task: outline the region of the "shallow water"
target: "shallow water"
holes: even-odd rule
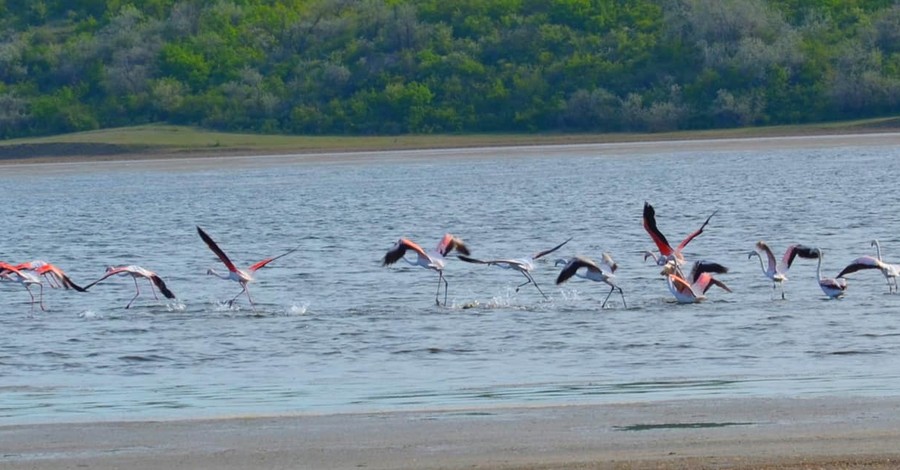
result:
[[[178,302],[155,301],[146,283],[130,311],[123,308],[135,293],[131,278],[112,278],[84,294],[45,288],[46,312],[29,313],[28,295],[20,285],[0,283],[0,423],[226,416],[268,413],[315,413],[534,403],[609,402],[721,396],[895,395],[900,369],[900,295],[890,295],[878,271],[852,275],[846,299],[826,301],[815,282],[816,263],[801,259],[791,270],[784,301],[774,300],[771,285],[747,253],[763,238],[779,253],[791,242],[820,246],[825,252],[825,272],[832,275],[857,256],[871,254],[870,239],[880,239],[887,258],[900,260],[895,181],[900,171],[900,148],[889,146],[627,154],[583,146],[543,149],[544,155],[518,158],[487,149],[446,152],[445,158],[344,164],[275,164],[256,169],[233,165],[172,170],[123,165],[68,172],[40,166],[28,171],[0,169],[0,218],[9,230],[0,241],[0,261],[44,259],[58,265],[82,285],[100,277],[109,264],[137,264],[158,272],[178,296]],[[522,257],[575,237],[566,247],[539,263],[534,277],[551,299],[545,301],[531,285],[515,291],[524,278],[516,272],[450,261],[447,268],[450,308],[434,307],[436,273],[405,265],[383,268],[380,259],[401,235],[432,248],[447,230],[464,238],[476,257]],[[654,203],[659,227],[675,244],[718,208],[706,231],[687,248],[687,258],[718,261],[732,270],[718,277],[735,292],[712,290],[706,303],[674,305],[655,265],[643,262],[640,251],[653,247],[640,222],[643,201]],[[301,249],[258,272],[258,282],[250,285],[256,309],[242,297],[233,308],[223,303],[241,289],[204,273],[221,265],[196,234],[195,225],[203,226],[237,264],[245,266],[298,245]],[[579,254],[598,258],[603,250],[615,256],[628,309],[615,294],[601,311],[608,287],[580,279],[555,287],[554,257]]]

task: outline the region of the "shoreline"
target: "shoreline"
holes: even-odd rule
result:
[[[235,150],[222,150],[214,154],[163,154],[151,153],[143,154],[58,157],[43,157],[16,159],[0,159],[0,167],[7,173],[32,173],[127,169],[132,170],[189,170],[226,167],[245,168],[296,165],[365,164],[369,163],[388,164],[440,160],[478,160],[484,158],[485,149],[489,149],[491,155],[506,158],[544,157],[551,148],[555,155],[573,155],[608,156],[709,151],[763,151],[769,149],[807,149],[864,146],[900,146],[900,132],[866,133],[853,134],[799,135],[783,136],[641,141],[637,142],[572,143],[470,147],[444,147],[392,150],[360,150],[297,152],[242,152]]]
[[[0,467],[10,469],[33,468],[208,468],[231,469],[247,468],[488,469],[724,468],[739,469],[762,468],[884,469],[900,466],[900,415],[900,397],[868,398],[833,397],[829,398],[799,398],[699,399],[595,405],[575,405],[260,417],[243,417],[174,421],[110,422],[0,426]]]

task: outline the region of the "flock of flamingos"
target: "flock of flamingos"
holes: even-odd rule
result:
[[[699,228],[673,247],[657,226],[654,207],[645,201],[643,212],[643,226],[657,247],[658,252],[644,251],[644,260],[653,259],[661,268],[669,290],[679,304],[700,302],[713,285],[731,293],[727,285],[713,276],[727,272],[728,268],[716,262],[695,261],[687,275],[683,269],[688,264],[682,251],[695,238],[700,235],[715,213],[711,214]],[[877,256],[862,256],[852,261],[833,278],[823,277],[821,268],[823,256],[822,249],[798,244],[789,246],[779,262],[765,242],[759,241],[747,258],[758,257],[763,274],[773,282],[773,297],[780,289],[780,298],[785,299],[784,286],[789,268],[797,257],[818,260],[817,271],[818,284],[828,298],[840,298],[847,289],[846,276],[857,271],[871,269],[880,271],[885,277],[890,294],[898,291],[897,279],[900,274],[900,265],[882,261],[880,245],[877,240],[872,240]],[[110,266],[102,277],[82,287],[73,282],[60,268],[44,261],[33,261],[14,265],[0,261],[0,282],[21,284],[30,295],[32,313],[36,302],[44,311],[43,292],[44,280],[52,288],[62,288],[85,292],[97,284],[117,275],[129,276],[133,279],[136,292],[125,308],[129,308],[141,294],[138,278],[146,279],[155,298],[159,300],[156,290],[168,299],[177,298],[158,274],[138,266]],[[443,274],[447,256],[456,250],[459,261],[494,266],[519,271],[527,280],[516,287],[516,291],[530,283],[547,299],[531,274],[534,269],[534,261],[557,251],[572,239],[526,258],[484,260],[471,257],[469,250],[460,238],[446,233],[433,252],[426,251],[420,245],[401,237],[384,256],[382,266],[389,266],[401,260],[437,272],[438,282],[435,303],[440,306],[440,294],[443,286],[446,307],[448,283]],[[562,284],[574,276],[603,283],[611,287],[601,306],[605,308],[610,296],[617,291],[621,295],[623,307],[627,308],[623,290],[617,285],[615,275],[617,265],[608,253],[602,253],[600,262],[581,256],[557,259],[555,265],[563,265],[555,284]],[[242,290],[227,303],[231,306],[242,294],[246,294],[249,304],[254,305],[247,285],[254,281],[253,274],[262,267],[299,249],[294,248],[279,255],[262,260],[244,269],[238,268],[212,238],[199,225],[196,232],[229,270],[225,274],[209,269],[206,274],[237,282]],[[38,298],[33,294],[32,287],[39,287]]]

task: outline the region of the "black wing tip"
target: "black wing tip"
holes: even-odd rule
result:
[[[485,262],[481,260],[473,258],[464,254],[458,254],[457,258],[465,262],[479,264],[484,264]]]
[[[175,299],[176,297],[172,291],[168,289],[164,281],[158,276],[153,276],[152,279],[154,283],[160,291],[166,298],[171,299]]]

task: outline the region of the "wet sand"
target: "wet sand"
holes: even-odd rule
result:
[[[46,157],[30,159],[0,159],[0,167],[5,174],[39,174],[122,170],[129,171],[189,171],[228,167],[237,169],[309,164],[356,164],[365,163],[392,164],[439,160],[477,160],[485,156],[515,158],[542,157],[552,154],[559,157],[571,156],[636,155],[652,153],[681,153],[703,151],[764,151],[774,149],[805,149],[868,146],[900,146],[900,132],[807,136],[678,140],[587,144],[547,145],[382,151],[309,153],[255,154],[237,155],[231,150],[221,150],[225,154],[173,154],[169,155],[149,154],[55,157]]]
[[[0,426],[0,469],[109,468],[149,469],[170,468],[243,469],[247,468],[372,469],[679,469],[718,468],[875,469],[900,468],[900,398],[762,398],[676,401],[597,405],[586,405],[293,416],[172,421]]]

